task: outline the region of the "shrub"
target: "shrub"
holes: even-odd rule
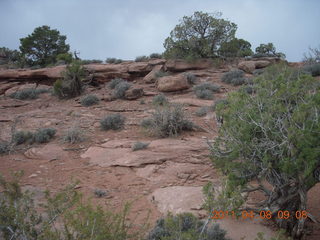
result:
[[[96,95],[88,95],[84,97],[81,100],[81,104],[82,106],[86,106],[86,107],[94,105],[99,103],[100,100],[99,99]]]
[[[79,96],[83,91],[83,80],[85,76],[85,71],[83,67],[81,65],[79,61],[74,61],[74,62],[66,67],[66,69],[62,74],[63,79],[61,79],[57,80],[54,84],[54,94],[58,96],[60,98],[71,98]]]
[[[112,114],[103,118],[100,122],[102,130],[106,130],[105,131],[112,129],[113,130],[119,130],[123,128],[124,126],[125,121],[125,117],[119,114]]]
[[[125,97],[125,93],[131,86],[131,84],[126,81],[121,81],[123,82],[118,83],[115,88],[113,94],[114,97],[116,98],[120,98],[120,99]]]
[[[76,127],[72,127],[72,128],[68,130],[65,134],[63,138],[64,142],[67,142],[72,144],[77,143],[83,141],[84,138],[83,135],[82,131],[78,128]]]
[[[119,83],[124,81],[126,81],[121,78],[115,78],[113,79],[109,82],[108,86],[110,89],[114,89]]]
[[[201,117],[205,116],[210,110],[210,107],[206,106],[200,108],[196,111],[195,115],[196,113],[196,116]]]
[[[153,105],[163,106],[168,104],[169,102],[167,98],[164,94],[159,94],[155,96],[154,96],[152,101]]]
[[[107,58],[106,61],[106,63],[114,64],[118,64],[123,62],[123,60],[122,59],[112,58]]]
[[[42,129],[38,129],[34,134],[34,141],[37,143],[45,143],[50,141],[50,139],[52,139],[56,133],[56,130],[52,128],[40,128]]]
[[[256,76],[261,75],[264,71],[264,69],[256,69],[253,71],[253,75]]]
[[[9,143],[4,141],[0,141],[0,154],[4,154],[9,152],[10,151],[10,147]]]
[[[139,103],[142,105],[145,104],[145,100],[144,99],[140,99]]]
[[[95,196],[99,198],[103,197],[107,195],[107,192],[103,190],[99,189],[95,189],[94,192]]]
[[[95,59],[91,59],[93,60],[81,60],[81,64],[85,65],[90,64],[100,64],[104,62],[101,60]]]
[[[60,62],[64,62],[64,64],[70,64],[72,61],[73,60],[72,55],[71,53],[61,53],[57,55],[56,59],[57,63]]]
[[[135,142],[132,146],[132,151],[135,151],[144,149],[148,147],[150,143],[139,142]]]
[[[156,72],[155,72],[154,76],[157,78],[160,78],[165,76],[169,76],[169,73],[161,70]]]
[[[149,57],[147,56],[139,56],[135,58],[135,62],[144,62],[149,60]]]
[[[218,224],[213,224],[207,225],[202,221],[196,218],[193,214],[189,213],[184,213],[174,216],[170,214],[164,218],[159,219],[156,224],[156,225],[149,233],[147,240],[158,240],[162,239],[171,240],[181,239],[196,240],[229,240],[226,236],[226,231],[220,228]],[[202,229],[204,231],[201,233]]]
[[[186,73],[184,74],[187,80],[187,81],[190,85],[194,85],[196,82],[197,78],[194,74],[190,73]]]
[[[222,76],[221,81],[225,83],[232,84],[236,86],[241,85],[247,82],[247,80],[244,76],[244,72],[241,70],[233,70],[231,71],[226,73]]]
[[[228,104],[228,101],[225,99],[220,99],[216,101],[215,101],[211,108],[212,108],[213,111],[216,111],[219,107],[220,106],[222,107]]]
[[[19,100],[36,99],[38,96],[40,94],[49,92],[49,90],[45,89],[44,89],[27,88],[16,92],[9,95],[12,98],[19,99]]]
[[[215,92],[219,92],[220,88],[221,87],[212,83],[202,83],[193,87],[193,90],[196,96],[201,99],[213,99],[213,93]]]
[[[176,105],[166,106],[163,108],[158,108],[152,115],[151,119],[145,121],[142,125],[151,131],[155,135],[161,137],[176,136],[184,130],[193,130],[194,124],[188,119],[183,110],[181,105],[175,104]]]
[[[308,73],[312,75],[313,76],[320,76],[320,63],[317,63],[313,64],[307,65],[302,68],[303,71]]]
[[[153,123],[152,119],[150,118],[146,118],[142,120],[140,124],[141,127],[146,128],[151,128]]]
[[[153,59],[151,58],[156,59],[161,59],[162,58],[162,54],[157,53],[153,53],[151,54],[150,54],[149,58],[150,58]]]
[[[17,145],[19,145],[25,143],[30,143],[30,144],[34,142],[34,134],[32,132],[26,131],[17,131],[13,134],[12,139],[12,141]]]

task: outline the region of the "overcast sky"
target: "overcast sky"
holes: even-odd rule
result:
[[[261,43],[273,42],[277,50],[286,53],[288,61],[300,61],[309,47],[320,47],[320,0],[0,0],[0,47],[4,46],[13,49],[18,49],[20,43],[19,39],[33,32],[35,27],[46,25],[59,30],[61,34],[66,35],[72,51],[76,50],[80,52],[80,57],[84,59],[99,59],[104,60],[108,57],[115,57],[125,59],[133,59],[137,56],[146,55],[155,52],[163,52],[163,42],[170,32],[183,16],[192,15],[194,11],[212,12],[219,11],[223,13],[222,17],[231,21],[238,25],[236,36],[251,42],[253,50]]]

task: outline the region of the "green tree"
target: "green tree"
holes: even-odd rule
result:
[[[255,94],[251,95],[241,90],[230,94],[228,98],[228,104],[218,105],[217,117],[223,120],[220,130],[219,135],[211,147],[213,163],[218,168],[228,177],[223,193],[214,195],[214,201],[224,204],[229,203],[232,209],[250,210],[258,214],[262,211],[270,211],[272,218],[278,225],[291,233],[295,238],[300,239],[304,234],[304,225],[307,215],[303,211],[307,211],[307,193],[320,179],[320,120],[319,116],[320,108],[320,86],[317,80],[309,75],[304,74],[281,65],[272,67],[254,80],[254,90]],[[250,192],[262,192],[265,197],[264,201],[254,204],[242,206]],[[287,219],[278,217],[279,211],[288,211],[291,217]],[[312,215],[308,214],[311,220]]]
[[[178,25],[171,31],[170,36],[165,40],[164,45],[165,49],[164,56],[167,58],[205,58],[217,56],[217,50],[223,42],[227,42],[233,39],[237,28],[236,24],[220,18],[222,14],[218,12],[212,14],[200,12],[196,12],[191,16],[184,16]]]
[[[58,54],[68,53],[69,49],[69,45],[65,43],[66,39],[66,36],[60,34],[59,30],[53,29],[51,30],[49,26],[44,25],[40,27],[35,28],[32,34],[20,39],[20,50],[23,56],[26,60],[28,64],[32,65],[36,65],[45,66],[56,62],[56,58]]]
[[[285,58],[285,54],[280,52],[276,52],[276,49],[273,43],[268,43],[266,44],[260,44],[256,49],[255,48],[256,54],[264,56],[278,57]]]
[[[19,51],[15,50],[11,50],[8,48],[4,47],[0,47],[0,60],[1,60],[0,64],[15,63],[19,61],[20,55]]]
[[[241,57],[250,56],[254,53],[253,52],[251,49],[251,45],[247,40],[235,38],[231,40],[232,41],[222,43],[219,49],[219,55],[220,55],[224,57]]]

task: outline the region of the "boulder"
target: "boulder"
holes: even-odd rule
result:
[[[254,70],[260,68],[264,68],[270,65],[272,62],[265,60],[258,60],[254,61],[250,60],[251,61],[243,61],[238,64],[238,68],[248,73],[252,74]]]
[[[165,64],[165,69],[169,71],[176,72],[180,72],[188,70],[200,70],[210,68],[212,65],[212,60],[208,59],[203,59],[197,60],[193,62],[188,62],[184,60],[177,59],[175,60],[168,60]]]
[[[155,73],[163,69],[163,66],[161,65],[156,65],[152,70],[152,71],[147,74],[143,79],[144,82],[147,83],[154,83],[156,80]]]
[[[17,86],[19,83],[17,82],[3,82],[5,83],[1,83],[0,88],[0,95],[4,94],[7,90]]]
[[[28,84],[18,85],[8,89],[9,90],[6,90],[4,94],[7,96],[9,96],[9,95],[18,91],[24,90],[25,89],[36,88],[37,85],[34,83],[32,84]]]
[[[172,76],[168,76],[162,77],[157,80],[157,89],[162,92],[167,92],[183,90],[190,88],[190,86],[186,78],[183,74],[178,74],[180,75]]]
[[[143,96],[144,94],[143,88],[131,88],[125,92],[125,98],[128,100],[134,100],[139,98]]]

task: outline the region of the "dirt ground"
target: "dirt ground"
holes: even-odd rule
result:
[[[152,94],[133,101],[124,100],[108,101],[101,101],[98,106],[84,107],[79,103],[79,98],[68,100],[59,100],[49,93],[41,94],[39,98],[34,100],[21,101],[1,96],[0,101],[0,117],[1,139],[10,139],[12,125],[17,119],[17,130],[33,130],[43,127],[51,127],[57,129],[56,137],[50,142],[46,144],[34,144],[30,146],[24,146],[9,155],[0,155],[0,173],[8,177],[11,171],[23,170],[25,174],[22,180],[23,187],[35,191],[38,198],[42,197],[41,191],[47,189],[54,193],[74,180],[79,180],[79,186],[78,190],[97,204],[105,204],[114,209],[120,209],[126,201],[133,201],[131,216],[138,216],[135,221],[140,222],[150,212],[150,222],[153,223],[167,211],[177,212],[190,211],[203,218],[208,215],[201,207],[202,200],[201,189],[208,181],[219,183],[219,175],[211,165],[208,155],[207,139],[213,139],[217,134],[217,126],[214,112],[202,117],[197,117],[194,112],[202,106],[210,106],[213,102],[225,97],[228,92],[234,90],[232,86],[221,83],[220,78],[225,70],[213,73],[211,78],[200,80],[212,82],[224,86],[224,90],[217,94],[212,101],[197,99],[191,90],[166,94],[170,101],[184,103],[184,109],[194,123],[200,126],[204,129],[185,133],[177,137],[161,139],[146,134],[139,125],[142,119],[149,116],[153,110],[152,101]],[[273,225],[265,221],[247,220],[217,220],[232,239],[253,239],[258,232],[265,232],[266,237],[274,236],[275,230]],[[126,118],[125,127],[120,131],[101,131],[99,122],[103,116],[119,111]],[[320,183],[309,192],[308,199],[308,211],[320,220],[320,207],[319,203],[320,189]],[[76,125],[82,130],[86,137],[83,142],[75,144],[63,143],[62,138],[66,131]],[[102,99],[109,90],[103,84],[98,88],[89,87],[85,93],[93,93]],[[157,94],[154,84],[143,84],[141,79],[137,79],[133,85],[141,87],[147,92]],[[151,143],[147,149],[133,152],[131,148],[132,144],[137,141]],[[320,226],[309,223],[314,230],[312,234],[306,239],[313,240],[320,239]],[[103,198],[97,198],[94,194],[95,189],[107,190],[107,196]],[[140,104],[142,99],[146,104]]]

